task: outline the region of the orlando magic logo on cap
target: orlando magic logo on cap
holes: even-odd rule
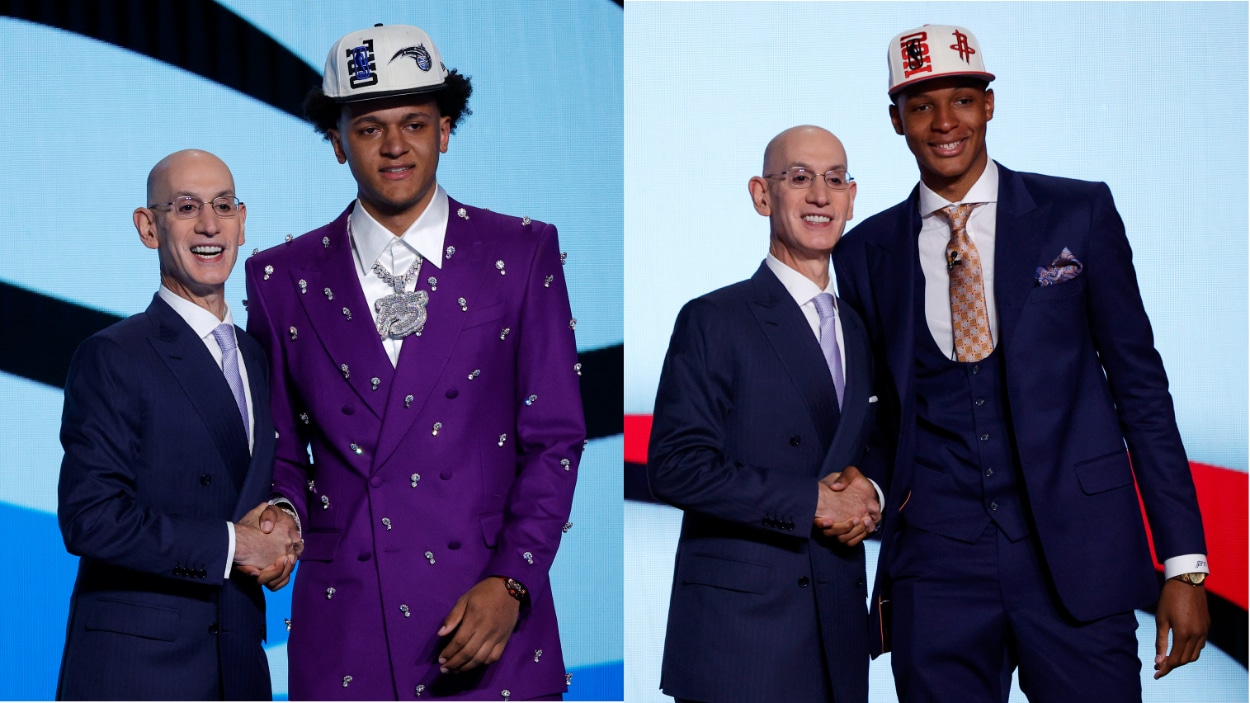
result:
[[[961,27],[937,25],[925,25],[919,28],[898,34],[890,42],[888,55],[889,75],[889,93],[892,97],[900,90],[923,81],[950,76],[969,76],[988,81],[994,80],[995,76],[986,71],[978,40],[970,31]]]
[[[322,89],[326,96],[338,102],[347,102],[431,92],[443,89],[448,72],[432,39],[421,28],[405,25],[376,26],[350,33],[338,40],[327,57]]]

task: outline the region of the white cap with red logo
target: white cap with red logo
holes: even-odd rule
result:
[[[891,98],[899,91],[922,81],[951,76],[971,76],[991,82],[996,77],[986,71],[979,43],[971,32],[961,26],[925,25],[919,28],[898,34],[890,42],[888,55],[889,73],[889,93]]]
[[[326,60],[322,90],[326,96],[338,102],[345,102],[431,92],[443,89],[448,72],[437,48],[428,34],[416,26],[378,24],[371,28],[352,32],[339,39],[332,47]]]

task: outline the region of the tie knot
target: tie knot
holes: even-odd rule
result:
[[[952,205],[942,208],[939,211],[947,220],[950,224],[953,233],[959,231],[965,231],[967,221],[971,213],[980,203],[963,203],[965,204]]]
[[[237,344],[232,325],[228,324],[222,324],[212,330],[212,334],[218,344],[225,353],[237,349]]]
[[[834,317],[835,311],[834,297],[829,292],[822,292],[813,299],[816,309],[821,320],[825,320]]]

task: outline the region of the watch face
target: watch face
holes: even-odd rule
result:
[[[1194,585],[1199,585],[1203,583],[1207,575],[1207,573],[1197,572],[1195,573],[1190,573],[1185,575],[1185,580]]]

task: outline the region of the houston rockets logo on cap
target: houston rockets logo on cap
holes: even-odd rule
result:
[[[891,41],[888,54],[889,74],[889,93],[892,97],[900,90],[922,81],[951,76],[969,76],[991,81],[996,77],[986,71],[978,42],[974,35],[966,29],[954,26],[926,25],[916,29],[898,34]]]
[[[326,96],[338,102],[347,102],[433,92],[443,88],[448,74],[437,47],[426,33],[417,27],[405,25],[376,26],[350,33],[338,40],[327,57],[322,89]],[[377,57],[387,61],[380,66]]]

